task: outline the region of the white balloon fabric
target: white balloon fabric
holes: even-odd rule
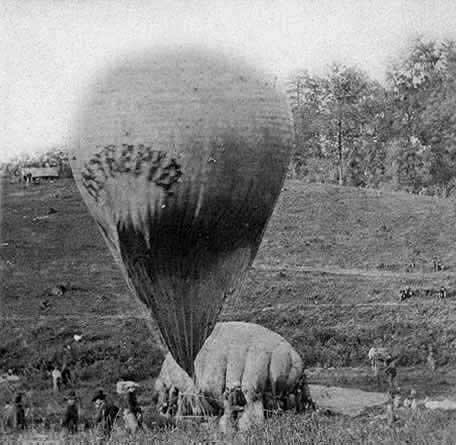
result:
[[[80,192],[134,293],[150,310],[171,353],[179,365],[192,376],[194,359],[212,330],[227,295],[237,290],[255,256],[284,181],[292,147],[292,131],[286,97],[265,80],[265,76],[244,62],[214,53],[192,49],[178,49],[128,57],[97,78],[80,111],[71,163]]]

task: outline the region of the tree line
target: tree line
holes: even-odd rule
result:
[[[369,187],[448,197],[456,192],[456,42],[451,40],[437,41],[426,41],[420,38],[413,41],[405,52],[388,66],[386,73],[386,81],[384,85],[370,78],[366,73],[355,67],[338,64],[330,65],[324,75],[315,75],[308,72],[301,72],[291,78],[286,86],[293,113],[296,141],[296,149],[290,171],[291,176],[305,179],[311,182],[335,183],[360,187]]]

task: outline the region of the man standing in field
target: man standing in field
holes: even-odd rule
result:
[[[78,409],[76,405],[76,395],[74,391],[71,391],[66,398],[67,404],[62,422],[62,427],[70,434],[77,433],[78,429],[79,415]]]
[[[62,367],[61,373],[62,381],[62,386],[66,388],[71,385],[72,381],[71,372],[68,365],[66,361],[65,361]]]
[[[99,390],[91,401],[95,403],[96,414],[95,415],[95,424],[102,429],[104,435],[109,436],[111,432],[118,415],[119,409],[118,407],[106,401],[106,397],[103,391]]]
[[[389,398],[386,407],[386,415],[387,421],[390,426],[394,424],[395,421],[396,423],[397,417],[395,414],[395,410],[397,409],[399,405],[398,398],[399,396],[396,390],[390,390],[389,393]]]
[[[396,359],[392,358],[388,358],[386,361],[385,375],[387,376],[388,380],[389,389],[392,390],[395,388],[395,381],[397,374],[396,363]]]
[[[123,416],[125,427],[127,431],[133,434],[139,429],[142,428],[142,411],[138,403],[135,390],[136,390],[136,386],[129,386],[125,398],[125,407],[123,410]]]
[[[439,299],[441,299],[442,300],[447,298],[447,291],[445,287],[443,286],[441,286],[439,293]]]
[[[436,369],[436,363],[433,349],[432,345],[429,345],[428,352],[427,361],[428,369],[432,372],[430,373],[434,373]]]
[[[60,370],[58,368],[56,363],[53,368],[51,373],[53,385],[53,392],[56,393],[60,391],[62,379],[62,375]]]
[[[127,394],[127,398],[128,408],[132,414],[136,417],[138,424],[140,428],[142,424],[142,411],[137,400],[136,392],[136,388],[131,386],[128,390]]]
[[[15,425],[17,429],[21,430],[25,430],[26,428],[26,424],[25,411],[22,400],[22,395],[23,394],[19,393],[15,396],[14,402],[15,412]]]
[[[391,358],[391,355],[388,349],[384,347],[374,346],[368,351],[368,357],[370,361],[373,372],[378,386],[380,385],[380,366],[381,364],[383,369],[387,360]]]
[[[406,291],[406,298],[408,299],[413,297],[413,292],[410,286],[407,286]]]

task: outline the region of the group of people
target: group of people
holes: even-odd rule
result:
[[[6,430],[10,429],[15,430],[25,430],[27,425],[26,426],[26,421],[25,410],[23,402],[23,393],[18,393],[14,395],[11,401],[7,402],[4,408],[3,419],[3,429]]]
[[[412,388],[409,393],[409,394],[404,397],[401,396],[400,388],[394,388],[389,393],[389,397],[388,402],[386,406],[386,410],[387,420],[390,425],[394,423],[398,418],[395,414],[401,409],[407,409],[416,410],[418,406],[418,403],[416,395],[416,390]]]
[[[400,302],[402,302],[406,300],[415,296],[416,292],[412,290],[410,286],[407,286],[407,287],[400,290],[399,294]],[[446,287],[442,285],[439,290],[437,294],[437,298],[440,300],[445,300],[448,296],[448,291]]]
[[[442,271],[446,268],[445,267],[442,262],[438,257],[434,257],[432,260],[432,264],[433,272],[438,272]],[[416,268],[416,264],[413,260],[407,265],[406,270],[408,272],[414,272]]]
[[[413,297],[414,296],[414,292],[412,290],[408,285],[406,288],[400,290],[400,300],[401,302]]]
[[[123,415],[124,424],[127,431],[133,433],[143,427],[143,419],[141,407],[139,405],[134,388],[133,388],[126,394],[123,411],[121,414],[121,409],[113,403],[109,401],[107,396],[101,389],[97,391],[92,399],[94,407],[94,414],[92,423],[86,420],[85,425],[86,429],[91,425],[104,435],[109,436],[120,414]],[[16,393],[10,402],[5,405],[3,413],[3,431],[18,431],[27,429],[27,425],[22,393]],[[75,390],[71,390],[65,397],[65,407],[61,421],[61,426],[66,434],[74,434],[78,432],[81,421],[78,400]]]
[[[409,285],[407,287],[400,290],[399,294],[400,302],[404,301],[415,296],[416,292],[411,289]],[[432,262],[432,268],[433,272],[437,272],[444,271],[445,267],[442,262],[438,257],[433,257]],[[445,286],[442,285],[438,291],[437,298],[440,300],[446,299],[448,296],[448,292]],[[407,272],[412,272],[415,270],[416,266],[415,262],[410,262],[407,268]]]
[[[397,364],[399,357],[394,357],[387,348],[381,347],[373,347],[369,350],[368,357],[371,363],[371,366],[378,384],[380,384],[380,378],[381,370],[387,379],[388,385],[390,391],[396,389]],[[429,345],[426,360],[428,369],[431,373],[435,372],[437,366],[433,345]]]
[[[109,436],[120,413],[120,408],[113,403],[109,401],[103,390],[99,389],[91,400],[94,405],[95,413],[93,423],[104,435]],[[143,422],[142,410],[138,402],[136,395],[135,388],[130,388],[127,393],[125,399],[123,412],[122,414],[126,430],[133,433],[142,428]],[[62,421],[62,426],[68,433],[72,434],[78,432],[79,418],[79,413],[76,402],[76,395],[73,390],[66,399],[67,404]]]
[[[416,390],[412,389],[408,395],[403,396],[396,380],[397,374],[397,364],[399,357],[392,355],[388,348],[376,346],[373,346],[369,351],[368,355],[378,386],[380,383],[380,375],[382,370],[387,380],[388,387],[387,391],[389,396],[386,408],[388,421],[392,424],[397,418],[396,413],[399,408],[415,410],[418,404],[416,397]],[[436,368],[436,360],[433,346],[429,344],[428,349],[427,360],[427,366],[431,373],[435,372]]]
[[[437,272],[442,271],[444,270],[444,266],[440,259],[436,257],[434,257],[432,261],[433,265],[433,272]]]
[[[265,388],[243,387],[239,384],[225,389],[220,400],[201,393],[187,393],[173,385],[169,386],[163,385],[155,392],[154,399],[158,412],[163,419],[181,419],[187,416],[221,416],[220,420],[221,424],[234,422],[246,426],[251,419],[253,424],[261,424],[265,417],[286,411],[292,411],[300,413],[316,408],[311,395],[304,372],[294,385],[287,391],[277,393],[273,388]],[[227,425],[221,427],[222,432]]]
[[[64,362],[61,368],[56,364],[52,367],[51,374],[52,380],[53,392],[56,393],[60,392],[63,388],[67,388],[72,385],[73,381],[72,380],[72,375],[69,366]]]
[[[103,435],[109,436],[122,410],[109,400],[104,392],[100,388],[96,393],[92,399],[92,403],[94,404],[95,412],[93,419],[93,424]],[[128,391],[125,400],[125,405],[122,413],[125,427],[128,432],[134,433],[143,426],[142,411],[137,400],[135,389],[133,388]],[[62,426],[67,433],[72,434],[78,432],[79,418],[79,412],[76,401],[76,393],[72,390],[66,398],[67,404],[62,421]]]

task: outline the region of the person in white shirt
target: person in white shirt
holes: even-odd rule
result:
[[[53,385],[53,389],[54,393],[60,392],[62,380],[62,376],[61,372],[58,368],[57,365],[54,365],[54,367],[51,373]]]

